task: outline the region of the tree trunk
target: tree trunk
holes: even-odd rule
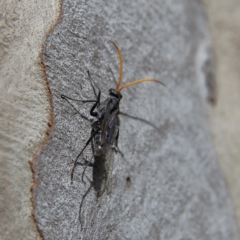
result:
[[[59,1],[20,1],[8,0],[10,1],[0,1],[1,20],[0,41],[0,74],[1,78],[0,85],[1,110],[0,119],[0,181],[1,197],[0,208],[1,210],[0,239],[41,239],[32,215],[31,191],[30,191],[33,179],[31,169],[28,162],[32,160],[35,151],[47,137],[46,132],[50,130],[48,124],[51,124],[51,107],[48,95],[49,93],[41,62],[41,52],[47,34],[56,22],[60,14],[61,8]]]
[[[124,1],[64,1],[61,18],[59,22],[59,2],[54,2],[50,12],[45,1],[40,5],[28,5],[24,2],[3,4],[9,13],[3,18],[10,20],[13,39],[4,40],[2,68],[3,81],[1,87],[2,109],[1,122],[2,148],[1,167],[1,185],[3,197],[1,204],[4,239],[37,239],[41,236],[45,239],[238,239],[237,229],[228,192],[223,178],[216,161],[209,126],[204,99],[206,77],[213,73],[213,63],[210,38],[202,4],[198,1],[184,0],[180,2],[160,1],[153,0],[149,2],[139,0],[134,2]],[[79,165],[75,168],[72,185],[70,175],[74,161],[89,138],[91,131],[91,124],[79,115],[89,116],[92,103],[82,103],[71,101],[73,108],[61,95],[83,100],[94,98],[87,70],[102,91],[101,100],[108,98],[108,90],[115,87],[119,72],[119,58],[110,40],[116,43],[123,55],[123,84],[139,79],[148,77],[158,79],[165,83],[166,87],[153,83],[143,83],[123,90],[120,110],[134,116],[147,120],[150,124],[120,115],[120,134],[118,144],[125,157],[118,154],[110,154],[107,159],[112,165],[105,192],[99,197],[91,185],[93,168],[87,166],[85,174],[85,185],[81,180],[84,167]],[[31,205],[30,196],[31,172],[27,163],[33,157],[34,182],[32,199],[34,218],[30,218]],[[78,161],[94,161],[91,148],[89,145]],[[44,43],[43,51],[39,54],[43,40],[50,28],[52,30]],[[89,190],[82,204],[79,223],[79,209],[83,196]],[[34,150],[38,145],[40,150],[34,156]],[[18,24],[14,25],[14,20],[21,22],[22,29]],[[58,24],[53,28],[53,21]],[[214,100],[214,94],[209,96]]]

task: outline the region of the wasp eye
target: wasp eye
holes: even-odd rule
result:
[[[112,96],[113,96],[120,100],[121,98],[122,100],[122,96],[120,92],[114,89],[110,89],[109,91],[109,95]]]
[[[111,94],[115,94],[115,90],[113,89],[109,89],[109,93]]]

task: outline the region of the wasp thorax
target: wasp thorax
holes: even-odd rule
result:
[[[122,99],[122,94],[118,91],[115,89],[110,89],[109,91],[109,95],[117,98],[120,100]]]

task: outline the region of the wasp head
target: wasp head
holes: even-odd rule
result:
[[[122,98],[122,94],[118,91],[115,89],[110,89],[109,91],[109,95],[118,99],[119,99],[119,102]]]

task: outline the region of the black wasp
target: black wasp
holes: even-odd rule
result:
[[[73,99],[64,95],[61,95],[62,98],[68,101],[79,114],[85,119],[89,120],[88,118],[79,113],[69,100],[77,101],[83,103],[87,103],[91,102],[94,103],[90,111],[90,116],[94,118],[91,121],[92,128],[90,137],[81,151],[76,158],[71,173],[71,182],[73,182],[73,176],[76,165],[79,165],[85,166],[82,176],[82,180],[84,183],[84,174],[87,167],[93,167],[92,179],[90,187],[83,196],[80,206],[79,219],[81,224],[81,209],[84,199],[92,187],[96,190],[97,197],[101,197],[106,190],[110,165],[109,156],[109,152],[113,151],[121,153],[118,147],[118,142],[120,122],[118,114],[121,114],[119,105],[122,98],[121,91],[126,88],[139,83],[146,82],[156,82],[164,85],[162,82],[151,78],[140,79],[129,83],[121,87],[123,64],[122,56],[121,52],[115,43],[111,42],[116,49],[118,54],[120,63],[119,70],[119,78],[117,84],[116,89],[109,89],[109,97],[103,101],[101,101],[101,92],[99,88],[92,80],[89,73],[89,77],[94,94],[96,98],[95,100],[81,100]],[[93,163],[88,161],[79,164],[78,160],[86,148],[90,143],[94,159]],[[98,94],[95,88],[96,86],[98,90]],[[127,114],[123,114],[128,116]]]

